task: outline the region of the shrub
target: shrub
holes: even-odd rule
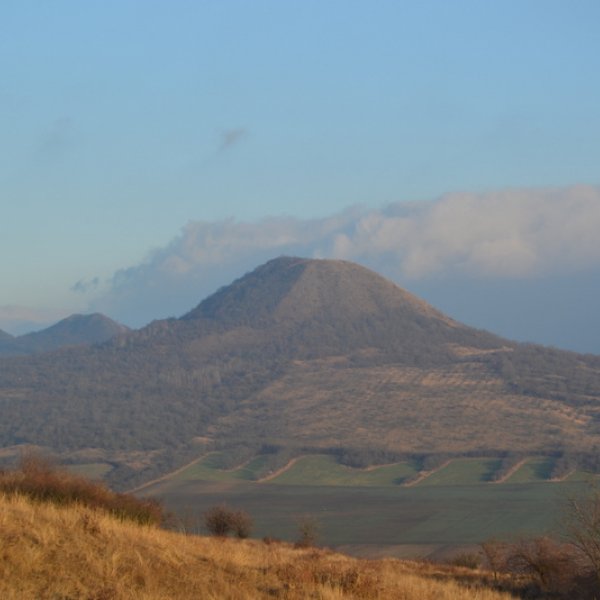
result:
[[[215,536],[224,537],[233,532],[238,538],[246,538],[250,535],[253,524],[251,517],[245,511],[237,510],[233,510],[223,505],[210,508],[204,515],[204,523],[205,527],[210,534]]]
[[[459,567],[463,567],[471,569],[477,569],[481,566],[482,558],[480,554],[476,552],[464,552],[454,556],[448,560],[448,564]]]
[[[304,517],[299,520],[298,525],[299,536],[295,544],[296,547],[301,547],[303,548],[312,547],[316,545],[318,538],[318,529],[319,531],[318,523],[314,517]]]
[[[164,518],[163,507],[157,501],[140,499],[131,495],[113,492],[104,485],[73,474],[56,466],[48,459],[32,452],[22,456],[18,470],[0,472],[0,491],[9,494],[22,494],[36,501],[52,503],[62,505],[78,503],[91,508],[104,510],[122,519],[132,520],[142,524],[160,524]]]
[[[492,538],[482,543],[481,548],[486,561],[486,566],[493,572],[494,580],[497,580],[499,572],[506,569],[507,544],[498,540]]]
[[[251,517],[245,512],[240,510],[241,511],[235,511],[231,516],[231,527],[233,532],[238,538],[243,539],[248,538],[252,530],[253,524]]]
[[[510,572],[529,576],[543,591],[557,594],[571,586],[573,577],[578,571],[577,561],[570,546],[566,544],[561,544],[547,537],[540,537],[535,539],[522,540],[508,546],[507,551],[506,564]]]

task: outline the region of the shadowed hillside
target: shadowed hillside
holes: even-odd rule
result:
[[[262,452],[274,457],[265,470],[299,452],[329,452],[352,457],[355,463],[390,461],[406,455],[501,455],[507,452],[593,454],[600,422],[600,358],[529,345],[520,345],[457,323],[390,282],[363,267],[342,261],[276,258],[212,295],[182,318],[157,321],[138,331],[126,333],[97,346],[64,349],[50,354],[0,360],[0,441],[3,446],[40,445],[78,462],[104,464],[112,485],[132,485],[159,475],[211,449],[227,450],[232,463]]]

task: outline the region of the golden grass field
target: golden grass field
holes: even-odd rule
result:
[[[199,537],[121,521],[104,512],[77,505],[63,506],[34,502],[19,495],[0,495],[0,538],[2,557],[0,564],[0,597],[4,600],[157,600],[174,599],[233,600],[270,598],[331,600],[340,598],[414,600],[507,600],[513,596],[490,589],[491,576],[485,572],[389,559],[371,561],[356,559],[315,548],[296,548],[288,544],[255,540],[241,540]]]

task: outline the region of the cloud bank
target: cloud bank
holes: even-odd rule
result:
[[[95,301],[93,310],[101,310],[135,326],[154,318],[180,315],[221,286],[268,259],[281,255],[291,255],[352,260],[373,268],[409,288],[425,281],[462,278],[474,280],[525,279],[558,275],[600,267],[600,187],[574,186],[560,189],[510,189],[486,193],[452,193],[430,202],[395,203],[378,210],[355,208],[322,219],[269,218],[253,223],[238,222],[232,219],[215,222],[189,222],[170,244],[151,253],[143,263],[117,272],[109,283],[108,291]]]
[[[391,205],[381,211],[372,211],[358,218],[351,232],[336,234],[332,253],[334,257],[377,263],[384,260],[403,278],[418,279],[442,273],[459,274],[480,277],[527,277],[576,268],[584,268],[600,263],[600,245],[597,241],[597,232],[600,225],[600,189],[588,186],[577,186],[566,189],[526,190],[507,190],[483,194],[459,193],[446,195],[433,202],[409,205],[401,204]]]

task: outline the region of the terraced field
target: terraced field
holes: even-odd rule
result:
[[[505,483],[527,483],[539,481],[546,481],[550,479],[554,462],[551,458],[543,457],[528,459],[511,475],[507,478]]]
[[[417,471],[416,465],[408,463],[400,463],[365,469],[357,469],[341,465],[332,456],[320,455],[311,455],[299,458],[292,466],[270,481],[270,483],[288,485],[306,485],[374,486],[400,485],[410,478],[416,475]]]
[[[501,463],[500,459],[489,459],[459,459],[451,461],[422,480],[416,485],[425,486],[456,485],[471,485],[489,483],[499,468]]]
[[[258,475],[264,466],[266,459],[264,455],[257,456],[250,461],[233,469],[223,469],[219,467],[221,457],[220,453],[216,452],[207,455],[197,462],[184,469],[177,472],[173,477],[173,481],[195,481],[199,480],[212,481],[239,481],[237,480],[252,481],[258,479]]]
[[[435,469],[419,473],[417,463],[405,462],[360,469],[339,464],[332,455],[307,455],[296,458],[277,472],[269,473],[265,468],[268,459],[267,455],[259,455],[248,462],[233,469],[222,469],[223,455],[214,451],[185,468],[162,480],[166,486],[189,482],[224,482],[247,481],[268,485],[317,486],[348,486],[355,487],[388,486],[435,487],[491,484],[501,466],[501,458],[468,458],[451,460]],[[523,460],[504,480],[494,485],[550,482],[554,459],[547,457],[533,457]],[[79,467],[81,473],[101,476],[101,465],[90,464]],[[583,472],[574,472],[564,479],[570,481],[582,481],[588,479],[591,475]]]

